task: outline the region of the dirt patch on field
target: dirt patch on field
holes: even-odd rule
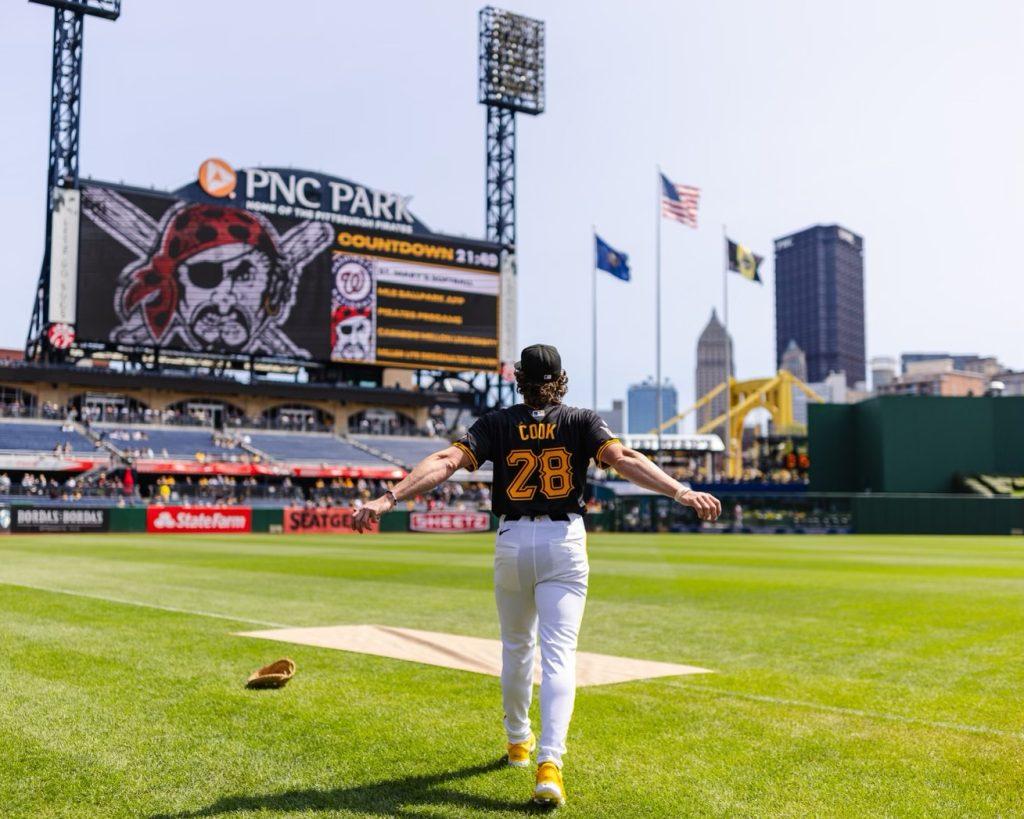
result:
[[[501,662],[501,641],[450,634],[375,625],[350,625],[303,628],[291,628],[244,632],[237,635],[373,655],[496,676],[500,676]],[[577,656],[577,686],[599,685],[660,677],[712,673],[709,669],[686,665],[579,652]],[[535,683],[540,681],[540,659],[535,664]]]

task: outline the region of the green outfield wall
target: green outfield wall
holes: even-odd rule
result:
[[[1024,534],[1024,499],[992,498],[963,495],[890,495],[862,494],[851,497],[853,532],[860,534],[906,534],[993,535]]]
[[[843,494],[790,493],[779,496],[723,496],[727,510],[740,501],[746,510],[747,532],[806,532],[810,535],[844,532],[875,534],[1024,535],[1024,499],[945,494],[891,494],[877,493]],[[633,523],[621,508],[587,515],[587,528],[591,531],[653,531],[656,524],[652,505],[657,499],[644,497],[640,500],[646,511]],[[138,533],[147,532],[145,507],[106,508],[102,531]],[[282,532],[283,508],[253,508],[252,513],[252,532]],[[381,532],[410,532],[410,512],[396,511],[382,517]],[[52,522],[43,521],[49,528],[36,531],[94,531],[98,529],[54,529]],[[757,523],[760,510],[771,510],[771,516]],[[709,534],[720,530],[713,527],[691,528]],[[59,507],[27,507],[36,509],[45,508],[52,516]],[[490,515],[490,531],[496,528],[497,519]],[[79,511],[88,507],[62,507]],[[14,508],[26,508],[25,504],[15,504]]]
[[[811,404],[808,408],[808,425],[811,492],[946,493],[955,490],[957,475],[976,473],[1024,476],[1024,397],[978,397],[956,398],[920,396],[882,396],[855,404]]]

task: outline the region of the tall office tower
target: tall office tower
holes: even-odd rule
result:
[[[731,366],[727,369],[727,361],[733,361],[730,339],[714,308],[709,321],[699,336],[697,347],[696,383],[696,401],[725,381],[727,371],[735,375],[735,369]],[[724,391],[698,410],[697,423],[699,429],[712,420],[724,414],[726,410],[726,395]],[[711,431],[724,434],[724,422]]]
[[[627,424],[629,434],[645,434],[655,429],[657,425],[657,385],[653,379],[647,379],[642,384],[629,385],[627,393]],[[667,421],[678,413],[677,393],[676,388],[666,380],[662,387],[662,422]],[[677,434],[679,424],[674,424],[664,430],[664,434]]]
[[[806,355],[808,381],[821,382],[832,372],[843,372],[849,387],[866,380],[863,255],[863,238],[837,225],[817,225],[775,240],[776,332],[776,351],[779,364],[790,341],[795,341]]]

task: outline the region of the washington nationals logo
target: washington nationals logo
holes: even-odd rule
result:
[[[83,208],[92,220],[138,257],[120,272],[113,301],[120,323],[109,333],[112,342],[136,345],[178,347],[197,352],[283,356],[309,358],[310,352],[298,346],[282,329],[294,304],[297,287],[306,266],[331,243],[331,228],[323,223],[302,223],[281,234],[262,216],[218,205],[178,203],[157,222],[118,193],[107,189],[85,188]]]

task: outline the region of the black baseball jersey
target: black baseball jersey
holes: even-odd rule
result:
[[[603,420],[592,410],[554,404],[543,410],[535,410],[522,403],[512,407],[493,411],[479,418],[464,437],[454,444],[470,456],[472,469],[489,460],[493,462],[492,508],[493,514],[546,515],[557,513],[581,513],[584,507],[583,496],[588,466],[592,458],[599,462],[603,451],[612,442],[617,440]]]

